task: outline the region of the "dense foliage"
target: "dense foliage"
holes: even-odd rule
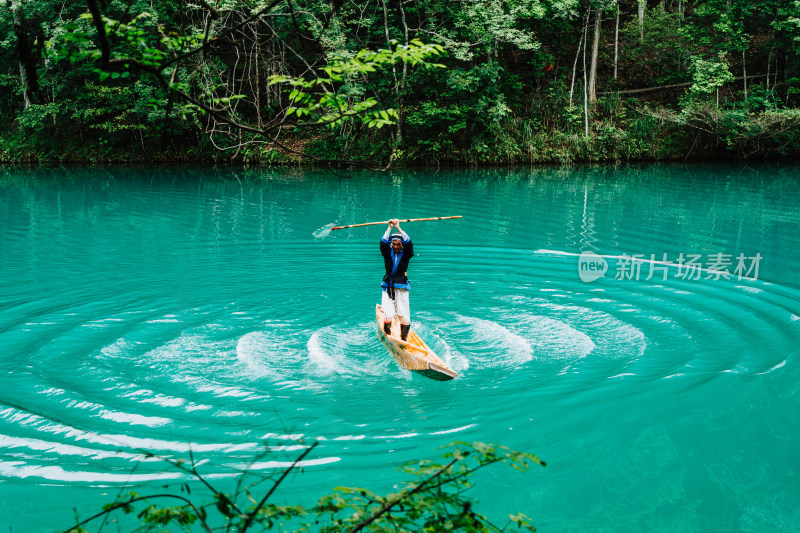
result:
[[[333,161],[372,165],[654,159],[718,156],[754,157],[799,155],[800,127],[800,0],[363,0],[320,2],[301,0],[87,0],[68,2],[49,0],[0,0],[0,122],[0,159],[142,160]]]
[[[199,471],[194,463],[164,459],[176,468],[193,477],[204,486],[209,500],[200,504],[187,484],[180,493],[166,492],[144,495],[133,492],[118,495],[117,500],[104,506],[103,510],[68,529],[64,533],[88,533],[91,526],[101,530],[114,521],[119,531],[132,527],[139,531],[234,531],[242,533],[267,530],[329,533],[366,531],[381,532],[413,531],[426,532],[455,531],[481,533],[498,532],[511,529],[535,531],[528,517],[521,513],[510,516],[499,526],[475,509],[467,493],[474,482],[473,475],[483,468],[499,462],[524,472],[533,464],[546,465],[534,455],[482,443],[454,442],[444,457],[449,461],[444,465],[425,460],[406,465],[402,470],[410,479],[400,485],[397,492],[383,495],[364,488],[338,487],[333,493],[323,496],[310,509],[300,505],[277,505],[271,500],[276,491],[292,470],[302,464],[302,460],[312,452],[317,443],[307,447],[292,465],[273,479],[253,480],[255,473],[244,471],[234,491],[226,492],[215,487]]]

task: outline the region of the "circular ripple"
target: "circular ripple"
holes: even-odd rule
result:
[[[729,377],[734,391],[760,375],[786,383],[796,370],[800,324],[800,291],[776,271],[796,272],[800,260],[778,247],[797,245],[797,234],[739,228],[735,197],[720,194],[718,204],[689,210],[681,199],[698,184],[686,183],[662,192],[645,178],[625,184],[640,201],[635,216],[626,215],[624,187],[600,175],[592,186],[552,174],[539,180],[489,177],[480,173],[435,179],[367,177],[361,182],[285,178],[176,184],[174,190],[133,183],[65,188],[60,197],[33,182],[17,187],[1,212],[8,244],[0,264],[9,275],[0,282],[0,373],[0,476],[32,484],[119,485],[132,482],[187,480],[160,460],[194,455],[209,476],[237,476],[267,444],[270,455],[250,467],[267,471],[286,467],[312,440],[320,443],[298,483],[302,492],[320,484],[351,484],[375,478],[389,466],[429,455],[436,446],[455,439],[526,443],[533,434],[581,448],[583,433],[666,389],[675,403],[701,403],[708,383]],[[373,316],[382,268],[376,242],[384,228],[328,231],[332,223],[382,219],[385,205],[398,205],[412,217],[442,210],[475,214],[461,226],[446,221],[407,227],[417,246],[412,272],[412,316],[417,333],[460,375],[454,382],[436,382],[400,369],[377,338]],[[773,266],[769,280],[615,280],[611,274],[621,253],[644,253],[647,245],[673,252],[703,244],[713,251],[733,251],[762,245]],[[581,283],[576,267],[580,250],[608,250],[609,276],[591,283]],[[733,424],[723,416],[706,418],[714,432]],[[765,214],[774,224],[797,225],[786,213]],[[777,390],[776,398],[792,398],[792,387]],[[541,227],[530,229],[533,204]],[[720,219],[712,226],[706,219],[712,211]],[[734,406],[739,397],[731,392],[725,399]],[[665,429],[652,430],[662,441]]]

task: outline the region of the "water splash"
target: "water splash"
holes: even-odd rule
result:
[[[319,240],[326,238],[330,235],[333,227],[335,227],[335,223],[330,223],[320,228],[313,232],[314,237]]]
[[[366,376],[385,376],[390,357],[376,358],[371,355],[375,353],[384,354],[383,350],[377,350],[380,345],[374,332],[374,326],[372,322],[351,326],[344,324],[323,327],[312,334],[307,343],[308,357],[307,371],[312,377],[347,376],[358,376],[361,380]],[[362,357],[354,356],[361,353]]]

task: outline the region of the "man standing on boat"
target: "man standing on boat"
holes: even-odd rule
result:
[[[381,306],[385,314],[384,331],[387,335],[391,335],[391,323],[396,314],[399,318],[401,330],[401,340],[406,340],[410,329],[409,282],[407,276],[408,263],[413,256],[413,246],[409,236],[399,227],[399,219],[395,218],[388,221],[389,225],[380,243],[380,250],[384,259],[385,273],[382,284],[382,295]],[[392,233],[393,228],[397,229],[396,233]]]

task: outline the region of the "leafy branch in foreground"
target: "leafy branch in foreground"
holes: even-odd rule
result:
[[[215,489],[193,464],[191,468],[181,461],[167,460],[170,464],[200,480],[210,490],[213,501],[198,505],[185,496],[174,494],[155,494],[143,496],[132,492],[103,507],[97,514],[72,526],[64,533],[89,533],[85,526],[102,518],[105,525],[113,513],[137,514],[142,530],[148,531],[167,526],[177,526],[183,531],[195,531],[198,525],[206,532],[221,530],[241,533],[278,527],[279,531],[337,533],[343,531],[354,533],[361,531],[459,531],[479,533],[504,531],[511,527],[535,531],[528,517],[521,513],[509,516],[505,524],[497,525],[474,509],[474,503],[465,493],[472,487],[471,476],[482,468],[498,463],[505,463],[520,471],[526,471],[532,464],[545,465],[537,456],[494,445],[456,441],[448,445],[449,451],[443,455],[449,462],[441,464],[426,460],[407,464],[400,470],[411,478],[400,486],[398,492],[382,495],[366,489],[351,487],[336,487],[333,493],[324,496],[310,508],[297,505],[277,505],[269,501],[289,473],[301,465],[318,443],[308,446],[278,478],[259,500],[254,497],[254,491],[260,483],[239,485],[232,494]],[[176,502],[174,506],[164,506],[164,501]]]
[[[284,84],[288,86],[290,105],[284,113],[287,117],[293,114],[299,118],[304,115],[317,116],[317,120],[299,121],[294,124],[300,126],[322,125],[333,126],[350,117],[360,116],[367,126],[380,128],[386,125],[394,124],[398,116],[396,109],[370,110],[379,103],[373,96],[354,101],[353,96],[336,89],[360,77],[365,76],[388,64],[407,63],[413,65],[423,63],[432,56],[444,54],[444,49],[441,45],[424,43],[415,39],[404,45],[397,45],[394,50],[382,49],[376,52],[364,49],[348,60],[340,60],[332,61],[321,70],[326,74],[310,79],[280,75],[269,76],[269,85]],[[446,68],[439,64],[428,64],[435,67]]]

